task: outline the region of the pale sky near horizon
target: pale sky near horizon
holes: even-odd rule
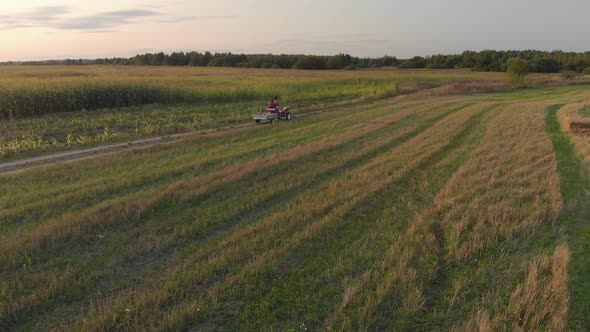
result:
[[[165,51],[226,51],[250,53],[328,54],[347,53],[357,56],[380,56],[386,54],[404,58],[416,55],[456,53],[466,50],[499,49],[529,49],[579,51],[590,51],[590,1],[586,0],[366,0],[193,0],[130,0],[126,1],[108,0],[24,0],[14,1],[0,0],[0,61],[129,56],[139,53]]]

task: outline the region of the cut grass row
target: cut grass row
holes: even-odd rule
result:
[[[507,108],[490,127],[487,140],[439,196],[431,221],[438,222],[444,245],[442,253],[440,270],[430,286],[433,298],[425,320],[458,329],[486,328],[495,329],[563,329],[567,311],[567,292],[564,288],[542,289],[552,275],[548,274],[547,280],[535,280],[531,277],[532,283],[524,287],[518,284],[526,279],[526,268],[540,256],[551,255],[563,243],[555,221],[561,205],[555,159],[544,125],[544,103],[517,103]],[[521,300],[524,293],[537,307]],[[565,277],[556,273],[555,278]],[[547,318],[547,310],[553,313]]]
[[[241,282],[239,286],[231,288],[217,307],[208,311],[224,313],[211,315],[205,324],[232,329],[242,326],[249,330],[266,329],[280,330],[296,329],[299,322],[309,329],[334,328],[337,314],[330,311],[343,308],[353,292],[347,289],[347,284],[351,284],[356,277],[362,278],[364,270],[378,259],[393,237],[406,227],[416,211],[423,209],[432,202],[433,194],[460,164],[460,160],[477,144],[477,132],[485,125],[485,121],[478,124],[480,113],[472,117],[466,127],[454,137],[452,142],[390,185],[372,194],[361,204],[341,219],[328,225],[315,236],[290,252],[275,263]],[[246,301],[237,300],[247,291]],[[348,316],[352,321],[357,317]],[[228,321],[223,316],[232,317]],[[342,299],[342,293],[347,295]]]
[[[590,183],[588,169],[588,136],[570,133],[564,125],[569,112],[582,108],[581,104],[573,104],[561,107],[561,105],[554,105],[548,109],[546,119],[547,126],[557,158],[557,166],[560,177],[560,189],[564,202],[564,208],[558,220],[566,229],[567,237],[571,252],[571,261],[568,273],[568,284],[571,295],[571,309],[568,330],[584,330],[590,328],[590,281],[587,276],[590,269],[590,260],[587,255],[590,250],[590,226],[588,222],[590,218],[590,205],[588,199],[588,192],[590,188]]]

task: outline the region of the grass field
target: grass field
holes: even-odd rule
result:
[[[53,165],[0,178],[0,330],[290,330],[582,330],[590,328],[590,284],[587,279],[590,236],[588,193],[588,136],[568,131],[568,118],[582,116],[590,96],[588,85],[541,87],[483,94],[454,94],[446,84],[442,90],[356,101],[275,125],[261,125],[188,137],[182,141],[73,163]],[[392,75],[384,80],[406,80],[397,72],[324,73],[288,71],[308,83],[328,79],[351,79],[357,75]],[[436,77],[442,81],[462,80],[499,81],[501,77],[459,71],[454,79],[451,72],[415,72],[411,83]],[[23,126],[45,120],[59,124],[91,116],[94,121],[119,110],[13,120]],[[181,111],[170,113],[170,107],[151,106],[120,111],[175,118]],[[279,71],[266,71],[262,81],[290,75]],[[29,79],[36,83],[44,70],[51,81],[53,69],[44,68]],[[191,117],[200,105],[184,110]],[[64,81],[66,85],[79,79],[73,75]],[[207,69],[207,73],[223,76],[224,72]],[[127,76],[140,70],[131,68]]]

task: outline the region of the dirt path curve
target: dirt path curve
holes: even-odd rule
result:
[[[198,136],[223,131],[231,131],[255,125],[256,124],[252,122],[210,129],[194,131],[184,133],[161,136],[147,138],[89,148],[79,149],[56,153],[8,162],[0,163],[0,175],[7,174],[13,174],[37,167],[94,158],[140,148],[145,148],[161,144],[167,144],[176,142],[191,136]]]

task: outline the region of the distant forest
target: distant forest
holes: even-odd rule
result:
[[[19,62],[6,62],[1,64],[51,65],[117,64],[122,65],[153,66],[202,66],[225,67],[262,68],[304,69],[312,70],[335,69],[349,69],[394,66],[403,69],[443,69],[470,68],[476,71],[490,71],[501,72],[506,71],[508,60],[514,58],[519,58],[528,62],[529,72],[551,73],[563,71],[570,71],[590,73],[590,52],[577,53],[573,52],[554,51],[550,52],[533,50],[515,51],[504,51],[487,50],[483,51],[465,51],[461,54],[443,55],[435,55],[424,57],[417,56],[410,59],[401,60],[392,56],[386,56],[375,58],[363,58],[342,54],[331,56],[302,55],[244,54],[200,52],[147,53],[128,58],[110,58],[90,60],[77,59]]]

